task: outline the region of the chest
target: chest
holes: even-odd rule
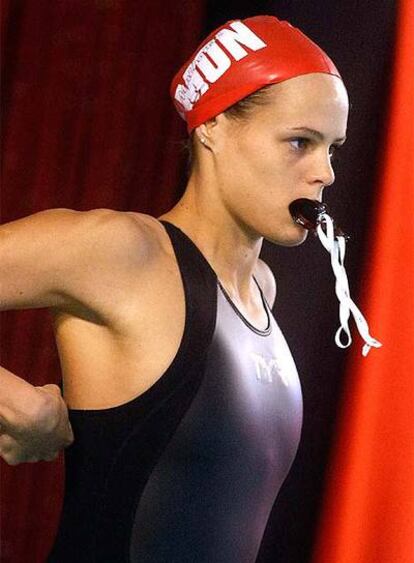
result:
[[[192,452],[192,464],[216,466],[222,471],[224,467],[234,467],[234,460],[253,471],[262,471],[267,469],[274,474],[284,474],[292,462],[298,446],[302,423],[302,397],[299,379],[291,353],[280,329],[272,317],[267,331],[255,330],[231,305],[222,293],[218,290],[216,328],[205,359],[203,380],[197,393],[179,428],[176,438],[176,452]]]

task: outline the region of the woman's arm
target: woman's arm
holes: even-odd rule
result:
[[[75,314],[92,316],[98,322],[109,325],[113,316],[108,297],[108,290],[114,282],[114,263],[118,275],[123,272],[137,271],[149,254],[146,234],[148,230],[145,221],[140,221],[129,214],[103,209],[81,212],[65,209],[51,209],[0,226],[0,308],[4,310],[16,309],[47,308],[61,309]],[[72,434],[68,420],[66,406],[56,385],[35,387],[4,368],[0,368],[0,456],[10,464],[54,458],[59,450],[72,442]]]

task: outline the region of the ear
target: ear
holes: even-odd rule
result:
[[[196,136],[199,142],[205,147],[210,148],[214,145],[215,129],[217,125],[217,120],[215,116],[199,126],[195,130]]]

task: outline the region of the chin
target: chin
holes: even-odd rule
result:
[[[293,247],[301,245],[307,238],[309,231],[302,227],[298,225],[294,225],[294,229],[291,229],[287,232],[275,234],[273,236],[265,237],[268,242],[282,246],[289,247]]]

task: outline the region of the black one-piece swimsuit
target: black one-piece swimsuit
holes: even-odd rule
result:
[[[299,379],[291,353],[262,293],[262,301],[268,317],[268,328],[259,331],[243,317],[220,284],[215,274],[199,250],[183,232],[168,222],[163,222],[174,248],[184,287],[186,303],[186,318],[183,338],[176,356],[168,369],[156,383],[140,396],[120,406],[101,410],[70,410],[70,417],[75,436],[75,443],[66,450],[66,474],[65,497],[60,526],[49,563],[254,563],[272,506],[293,462],[299,444],[302,422],[302,397]]]

